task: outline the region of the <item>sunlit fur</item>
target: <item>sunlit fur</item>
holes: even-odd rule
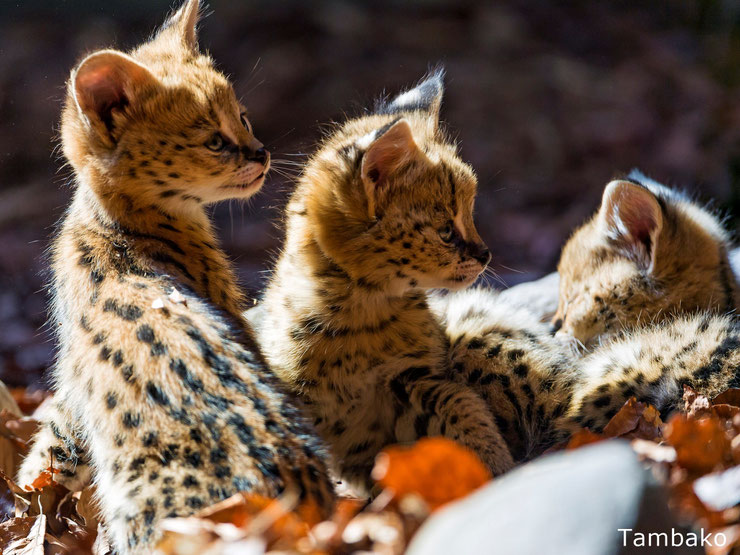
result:
[[[151,41],[128,55],[107,49],[87,56],[72,72],[62,125],[63,149],[75,171],[75,195],[51,247],[53,320],[59,343],[58,359],[52,370],[54,396],[18,476],[19,484],[30,484],[52,461],[56,480],[75,491],[93,476],[105,532],[117,554],[150,553],[162,532],[159,525],[166,517],[185,516],[243,490],[275,498],[286,490],[315,501],[325,515],[334,503],[326,450],[301,413],[299,405],[267,367],[242,316],[244,301],[230,264],[216,238],[203,204],[227,198],[244,198],[258,190],[270,159],[240,119],[240,108],[226,79],[213,68],[210,58],[197,54],[195,37],[199,0],[188,0]],[[207,147],[216,131],[232,144],[219,155]]]
[[[360,179],[361,140],[399,119],[397,114],[373,115],[349,121],[330,137],[309,164],[289,211],[298,203],[305,205],[306,217],[288,226],[288,243],[309,228],[323,254],[347,271],[354,280],[361,279],[399,296],[410,289],[437,287],[455,289],[470,285],[486,267],[468,254],[463,243],[481,244],[481,240],[473,224],[473,209],[477,180],[471,168],[459,158],[454,144],[450,143],[433,119],[420,112],[412,112],[404,116],[424,157],[409,163],[393,176],[393,182],[379,193],[377,203],[383,214],[373,218],[368,212],[368,201]],[[460,240],[445,244],[440,238],[438,230],[448,223],[454,225]]]
[[[455,375],[482,395],[493,414],[499,430],[516,464],[531,459],[583,427],[599,432],[631,397],[657,408],[664,419],[682,407],[683,386],[687,385],[711,398],[727,389],[740,386],[740,327],[736,316],[705,313],[681,315],[612,335],[583,356],[577,356],[562,342],[550,334],[546,325],[539,322],[537,317],[502,294],[472,289],[433,300],[432,307],[439,315],[450,343],[450,363]]]
[[[587,223],[576,231],[564,247],[558,268],[560,276],[560,297],[553,323],[560,337],[575,340],[588,347],[610,335],[625,329],[663,321],[677,315],[707,310],[722,313],[734,311],[738,299],[735,280],[728,258],[730,241],[718,218],[683,194],[660,185],[634,172],[630,179],[654,196],[662,216],[662,229],[651,246],[654,250],[652,264],[648,267],[637,262],[616,243],[603,228],[602,214],[604,207]]]
[[[425,289],[432,287],[459,288],[468,285],[482,272],[490,256],[475,230],[472,211],[477,179],[439,128],[438,111],[442,93],[440,73],[371,114],[348,121],[331,134],[310,161],[286,210],[287,240],[264,297],[260,340],[270,365],[309,405],[320,433],[329,441],[342,475],[365,486],[376,455],[386,444],[411,441],[422,435],[446,435],[474,449],[496,474],[511,467],[511,459],[482,400],[466,386],[447,379],[447,346],[442,329],[426,303]]]
[[[63,151],[81,181],[87,184],[107,211],[120,221],[135,218],[139,227],[153,205],[172,213],[201,213],[203,204],[229,199],[248,198],[259,189],[269,165],[249,160],[263,146],[254,136],[248,123],[244,125],[240,119],[245,110],[236,97],[232,86],[224,75],[214,67],[213,59],[184,40],[174,19],[147,42],[127,54],[112,50],[93,53],[89,58],[107,53],[125,56],[143,68],[144,74],[130,92],[134,96],[123,109],[113,109],[111,116],[112,129],[107,135],[80,110],[75,91],[75,78],[88,59],[84,58],[71,75],[61,126]],[[229,143],[223,151],[216,153],[205,146],[217,131]]]
[[[583,426],[599,432],[631,396],[655,406],[665,418],[680,407],[684,384],[710,397],[739,384],[740,330],[735,316],[717,313],[734,311],[735,281],[727,259],[728,237],[717,218],[690,200],[635,173],[630,177],[645,182],[612,182],[607,188],[602,208],[593,219],[576,233],[565,248],[560,265],[562,298],[553,324],[558,333],[553,337],[548,327],[538,322],[542,303],[531,314],[523,297],[535,286],[547,300],[550,285],[558,280],[555,275],[517,290],[505,293],[475,289],[435,298],[432,305],[444,327],[450,343],[450,361],[455,373],[485,397],[515,462],[529,459]],[[605,217],[605,210],[615,210],[620,219]],[[591,351],[584,354],[584,342]]]

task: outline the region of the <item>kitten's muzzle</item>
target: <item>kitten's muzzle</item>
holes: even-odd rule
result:
[[[244,146],[240,149],[242,154],[246,159],[247,161],[261,164],[262,165],[266,165],[270,158],[270,154],[268,150],[261,146],[259,149],[254,150],[248,146]]]
[[[484,267],[488,265],[491,260],[492,256],[490,251],[484,243],[466,243],[466,254],[478,262]]]
[[[270,157],[270,153],[263,147],[262,147],[255,151],[253,156],[246,158],[250,161],[259,163],[265,165],[267,161]]]

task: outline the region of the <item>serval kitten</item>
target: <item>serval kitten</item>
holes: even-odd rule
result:
[[[195,31],[199,8],[198,0],[187,0],[150,41],[129,53],[103,49],[88,56],[72,71],[62,121],[62,148],[75,173],[76,191],[52,248],[53,310],[59,341],[58,361],[53,370],[55,403],[20,471],[19,482],[27,484],[47,465],[51,454],[61,482],[72,488],[84,482],[91,466],[107,531],[118,553],[149,553],[158,536],[157,523],[164,517],[190,514],[202,507],[243,490],[274,497],[287,487],[311,498],[327,511],[333,500],[324,447],[263,359],[242,316],[243,300],[229,262],[218,246],[205,206],[224,199],[245,199],[260,189],[271,160],[269,154],[255,137],[229,82],[198,49]]]
[[[558,336],[576,341],[587,347],[623,329],[664,321],[678,315],[708,310],[728,314],[736,309],[738,301],[737,285],[728,256],[731,246],[729,236],[718,218],[680,192],[672,190],[646,178],[638,172],[633,172],[628,179],[613,181],[606,186],[600,209],[590,221],[576,231],[564,247],[559,265],[560,292],[558,309],[552,321]]]
[[[466,386],[448,379],[447,346],[443,330],[427,305],[425,288],[462,288],[474,282],[491,257],[474,226],[472,213],[477,179],[439,127],[439,111],[442,95],[442,75],[437,72],[415,88],[380,106],[372,114],[348,121],[332,134],[308,164],[287,207],[287,239],[264,298],[260,339],[268,362],[292,390],[300,394],[311,411],[318,431],[330,444],[341,475],[357,485],[366,486],[376,453],[389,443],[408,442],[425,435],[444,435],[475,450],[496,475],[510,468],[513,462],[482,399]]]
[[[566,411],[583,377],[576,357],[570,348],[551,334],[549,325],[540,321],[537,315],[504,293],[480,288],[473,288],[468,290],[430,298],[430,305],[443,327],[449,344],[448,363],[456,379],[472,388],[482,396],[491,412],[515,462],[519,463],[536,457],[559,438],[552,426]]]
[[[488,403],[516,461],[525,460],[582,426],[599,431],[631,396],[655,405],[665,416],[680,406],[684,384],[711,396],[739,383],[737,366],[738,330],[736,319],[716,313],[733,311],[736,284],[727,259],[728,240],[720,222],[710,213],[677,194],[633,172],[632,179],[639,177],[648,185],[622,180],[607,185],[601,210],[594,220],[577,232],[566,247],[560,265],[562,288],[573,295],[561,297],[560,308],[570,326],[556,321],[557,337],[550,337],[546,326],[507,294],[481,290],[466,291],[435,300],[434,304],[451,343],[450,362],[457,377],[477,389]],[[583,358],[561,339],[567,330],[592,330],[601,325],[598,337],[577,337],[594,349]]]
[[[582,380],[575,392],[567,410],[554,425],[564,435],[580,427],[600,431],[630,397],[654,405],[664,418],[682,406],[683,385],[687,385],[711,398],[728,389],[740,387],[740,323],[735,316],[701,313],[685,315],[621,334],[579,360],[582,371]]]

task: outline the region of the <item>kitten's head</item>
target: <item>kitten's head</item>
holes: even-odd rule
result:
[[[78,174],[103,199],[124,195],[142,203],[183,207],[235,198],[248,198],[260,188],[269,165],[269,154],[255,137],[245,112],[227,78],[215,68],[211,58],[198,50],[196,30],[199,14],[199,0],[186,0],[182,7],[170,17],[152,39],[129,53],[112,50],[97,51],[83,59],[71,73],[62,124],[62,141],[65,154]]]
[[[377,106],[373,113],[347,122],[327,140],[323,147],[307,166],[297,197],[305,204],[307,217],[322,252],[355,279],[373,287],[398,293],[410,288],[460,288],[472,284],[489,262],[490,254],[477,232],[473,220],[473,207],[477,184],[474,172],[459,156],[455,147],[439,128],[439,111],[443,92],[442,73],[440,69],[413,89]]]
[[[703,310],[731,311],[735,308],[735,280],[727,257],[728,237],[717,218],[684,195],[646,178],[638,172],[633,172],[627,180],[612,181],[606,186],[600,209],[591,220],[575,232],[564,247],[558,269],[560,274],[560,294],[558,310],[553,319],[553,328],[560,337],[576,339],[588,346],[603,337],[625,329],[660,321],[678,314]]]

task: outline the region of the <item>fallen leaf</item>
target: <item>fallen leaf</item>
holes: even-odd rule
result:
[[[12,393],[2,381],[0,381],[0,410],[6,410],[18,417],[22,416],[22,413]]]
[[[44,541],[46,534],[46,517],[44,513],[32,518],[33,522],[25,537],[18,537],[5,544],[3,552],[6,555],[44,555]]]
[[[595,433],[587,429],[581,429],[573,434],[567,444],[566,449],[570,450],[582,447],[583,446],[599,442],[609,438],[599,434]]]
[[[15,476],[23,456],[28,452],[30,439],[38,426],[38,422],[28,417],[21,417],[5,409],[0,412],[0,470],[9,476]]]
[[[653,406],[637,401],[635,397],[631,397],[622,407],[618,412],[607,424],[603,430],[603,434],[610,437],[620,437],[628,439],[632,438],[647,439],[661,438],[663,424],[658,411]]]
[[[688,385],[684,385],[684,391],[683,395],[684,405],[684,410],[689,416],[696,417],[704,415],[710,411],[710,404],[709,399],[705,396],[700,394]]]
[[[713,510],[719,511],[733,507],[740,504],[740,466],[736,466],[724,471],[707,474],[699,478],[693,482],[693,488],[698,498],[702,501],[704,505]]]
[[[38,517],[17,517],[10,520],[0,523],[0,546],[9,546],[16,541],[27,538],[35,522]]]
[[[11,394],[22,414],[31,415],[46,399],[51,397],[52,393],[46,390],[38,389],[30,390],[26,388],[12,388]]]
[[[632,449],[639,455],[656,463],[672,463],[676,461],[677,455],[676,451],[672,446],[658,444],[652,441],[639,439],[633,439],[631,442]]]
[[[737,547],[740,546],[740,524],[734,524],[734,525],[722,528],[719,528],[712,530],[714,539],[718,534],[722,534],[724,537],[723,545],[717,545],[721,542],[712,542],[705,546],[706,552],[707,555],[727,555],[731,553],[737,553]]]
[[[356,516],[344,529],[341,536],[344,543],[350,548],[351,552],[366,551],[373,553],[392,554],[400,555],[404,550],[406,543],[403,522],[398,514],[388,511],[380,513],[362,513]]]
[[[376,458],[376,462],[372,472],[372,477],[380,486],[392,490],[397,501],[407,494],[416,494],[425,500],[432,510],[470,493],[490,480],[492,476],[475,454],[451,440],[439,437],[421,439],[412,447],[394,446],[384,449]]]
[[[56,469],[50,466],[39,474],[33,481],[30,486],[32,488],[37,490],[41,490],[56,483],[53,476],[54,474],[59,472],[59,469]]]
[[[709,472],[722,463],[729,451],[730,444],[721,425],[715,417],[706,417],[695,419],[683,414],[676,414],[669,421],[665,430],[665,440],[676,449],[678,465],[691,471],[701,473]]]
[[[734,389],[729,389],[718,395],[712,399],[712,404],[725,404],[734,406],[740,408],[740,388],[732,388]]]

